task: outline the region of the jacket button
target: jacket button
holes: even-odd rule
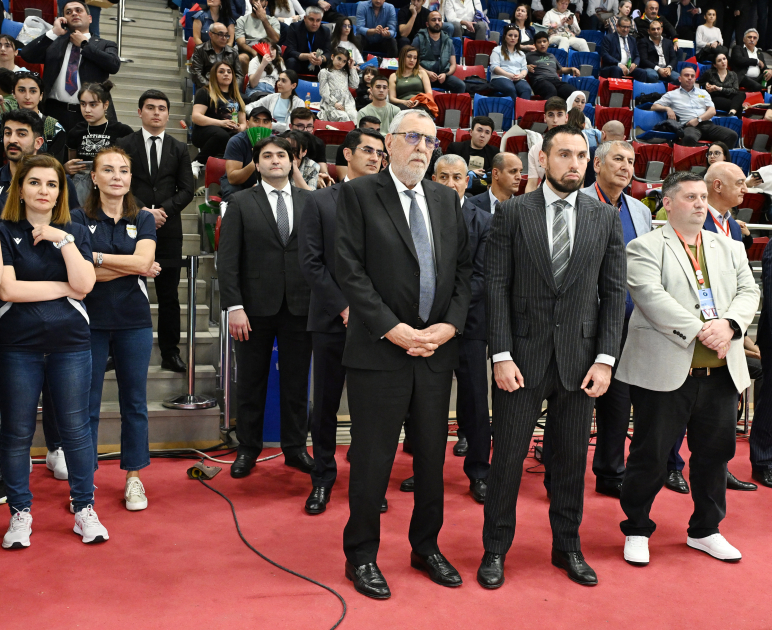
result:
[[[420,272],[419,271],[415,271],[414,274],[414,276],[418,277],[420,276]]]
[[[561,324],[557,323],[555,324],[556,328],[558,328],[561,326],[559,325]]]
[[[154,186],[153,191],[156,192],[157,190],[156,186],[155,188]]]
[[[416,303],[414,303],[413,306],[413,308],[417,309],[419,305]]]
[[[675,330],[673,330],[673,334],[677,334],[676,335],[679,333]]]
[[[695,309],[699,310],[700,306],[699,308],[699,304],[696,304],[695,307]]]

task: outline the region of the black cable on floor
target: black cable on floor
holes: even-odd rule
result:
[[[291,570],[270,559],[264,555],[249,543],[242,533],[237,517],[234,504],[227,496],[207,483],[199,476],[198,480],[207,488],[220,496],[227,501],[230,506],[237,531],[240,538],[245,545],[262,559],[279,569],[299,578],[303,579],[328,591],[334,595],[341,603],[343,607],[342,614],[336,623],[332,626],[330,630],[335,630],[343,621],[347,613],[347,605],[345,599],[335,590],[313,579]]]

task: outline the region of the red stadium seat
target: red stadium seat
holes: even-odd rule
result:
[[[544,113],[546,101],[542,100],[529,100],[518,98],[515,104],[515,119],[520,120],[526,112],[530,111]]]
[[[463,142],[470,139],[471,135],[469,129],[458,129],[456,132],[456,142]],[[495,132],[494,132],[491,137],[489,144],[497,148],[500,148],[502,136]]]
[[[760,168],[772,164],[772,154],[765,152],[760,152],[751,150],[751,170],[756,171]]]
[[[762,214],[767,198],[765,194],[761,193],[745,193],[743,200],[739,207],[752,209],[752,215],[749,223],[754,224],[758,224],[762,223]]]
[[[635,149],[635,155],[634,174],[636,178],[645,181],[663,181],[665,177],[669,174],[672,164],[673,150],[668,144],[642,144]],[[659,176],[655,173],[651,173],[649,178],[646,177],[650,162],[661,162],[663,166]]]
[[[763,253],[769,241],[769,237],[755,237],[753,240],[753,245],[748,249],[747,254],[749,261],[761,261]]]
[[[226,160],[214,157],[209,157],[206,163],[205,170],[205,202],[219,212],[219,204],[222,200],[220,196],[212,195],[210,188],[211,184],[215,184],[219,187],[221,178],[226,172]]]
[[[644,182],[636,180],[633,180],[631,186],[631,196],[638,200],[643,200],[649,190],[653,189],[662,188],[662,182]]]
[[[463,51],[464,63],[474,64],[477,53],[490,56],[492,51],[496,47],[496,43],[491,41],[465,39]],[[460,63],[461,59],[456,61]]]
[[[629,137],[632,129],[633,113],[629,108],[625,107],[612,108],[599,105],[595,109],[595,127],[600,130],[605,124],[611,120],[618,120],[624,125],[625,133],[625,137]]]
[[[347,132],[355,129],[355,125],[352,121],[337,122],[318,120],[314,120],[314,135],[319,135],[319,131],[340,131]],[[334,128],[333,130],[327,130],[328,125]]]
[[[701,168],[703,173],[707,168],[707,156],[708,146],[690,147],[686,147],[676,144],[673,148],[673,167],[675,171],[688,171]]]
[[[445,128],[437,128],[437,137],[440,141],[440,147],[443,153],[446,153],[448,147],[451,142],[453,142],[453,134],[452,130]]]
[[[762,120],[756,120],[744,118],[742,127],[743,145],[746,149],[769,151],[772,140],[772,121]],[[754,146],[759,135],[766,135],[767,138],[763,148]]]
[[[476,76],[486,81],[486,70],[483,66],[465,65],[457,65],[454,76],[462,80],[472,76]]]
[[[193,52],[194,52],[196,45],[195,41],[192,37],[187,40],[186,58],[189,62],[191,60]]]
[[[517,194],[517,196],[523,195],[525,192],[527,186],[528,176],[526,175],[521,175],[521,177]]]
[[[456,94],[446,93],[435,93],[434,98],[435,102],[438,107],[438,114],[436,118],[437,125],[445,126],[445,112],[448,110],[458,110],[460,113],[460,119],[459,128],[465,128],[469,126],[472,109],[472,101],[470,95],[465,93]]]
[[[44,64],[40,64],[32,63],[26,61],[20,56],[15,56],[14,62],[20,67],[25,68],[31,72],[35,72],[42,77],[44,69]]]
[[[333,130],[323,129],[319,129],[314,132],[315,136],[323,141],[326,145],[337,146],[342,145],[349,131],[337,129]]]
[[[42,19],[51,25],[58,14],[57,0],[14,0],[11,7],[12,19],[18,22],[25,22],[25,9],[39,9],[42,13]]]
[[[337,182],[338,181],[338,177],[337,168],[335,164],[329,163],[327,164],[328,172],[328,173],[333,180],[333,181]]]
[[[599,90],[598,92],[600,105],[608,108],[612,94],[622,94],[622,102],[621,107],[629,107],[632,99],[632,92],[633,84],[632,80],[627,81],[630,83],[629,90],[615,90],[610,89],[608,79],[601,77],[599,79]],[[597,111],[596,114],[596,125],[599,129],[601,127],[597,123]]]
[[[765,103],[763,95],[761,92],[746,92],[745,97],[744,103],[751,105],[763,104]]]
[[[527,135],[523,135],[519,136],[512,136],[507,139],[504,150],[507,152],[512,153],[518,156],[522,163],[524,172],[527,168],[528,152],[529,151],[527,139]]]

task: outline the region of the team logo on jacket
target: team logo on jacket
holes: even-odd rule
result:
[[[134,225],[127,225],[126,228],[127,234],[130,238],[135,239],[136,239],[137,235],[137,227]]]
[[[13,239],[17,245],[19,245],[22,239],[20,238],[15,238]]]
[[[88,226],[91,233],[94,234],[96,229],[96,224],[92,225],[90,225]]]

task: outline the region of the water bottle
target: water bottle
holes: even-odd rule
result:
[[[310,108],[311,99],[311,95],[310,92],[307,92],[305,99],[305,106],[306,108]]]

